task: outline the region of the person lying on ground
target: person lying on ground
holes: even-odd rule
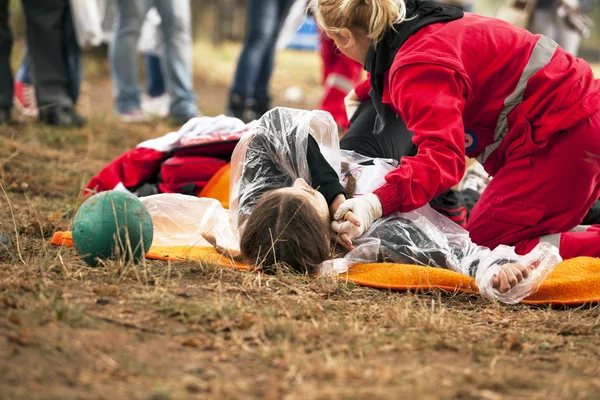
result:
[[[276,264],[285,264],[298,273],[316,274],[323,262],[341,254],[338,243],[344,244],[349,250],[352,246],[347,237],[340,235],[332,239],[329,225],[340,205],[353,195],[364,197],[374,196],[371,192],[384,182],[383,177],[398,164],[393,160],[375,159],[348,152],[339,152],[337,145],[337,131],[333,119],[326,113],[317,111],[313,112],[277,108],[270,111],[258,121],[258,126],[240,141],[232,157],[231,198],[231,209],[241,235],[240,246],[242,260],[265,270]],[[382,239],[384,249],[379,260],[435,266],[457,270],[472,276],[476,274],[479,261],[476,255],[482,250],[470,241],[466,232],[448,219],[448,222],[463,232],[462,243],[455,243],[452,238],[438,239],[400,214],[389,219],[392,230],[385,227],[367,235]],[[492,286],[501,292],[508,291],[530,275],[530,265],[522,265],[511,259],[501,259],[502,271],[492,279]],[[369,162],[371,166],[349,162],[340,180],[336,168],[340,166],[342,158]],[[460,262],[470,256],[473,260],[468,267],[461,267]]]

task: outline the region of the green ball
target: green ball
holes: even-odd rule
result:
[[[115,191],[105,191],[91,197],[82,204],[74,217],[72,229],[72,238],[75,247],[85,262],[91,266],[96,266],[99,260],[120,260],[137,263],[145,256],[151,245],[153,237],[153,226],[151,217],[147,209],[141,201],[134,196],[126,193]]]

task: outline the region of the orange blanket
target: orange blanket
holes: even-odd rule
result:
[[[436,289],[463,292],[478,292],[474,279],[448,270],[412,265],[380,263],[374,264],[357,265],[340,278],[349,280],[359,285],[390,290],[413,290],[430,291]],[[581,257],[561,262],[543,283],[537,293],[522,301],[527,304],[546,305],[576,305],[600,303],[600,259]],[[158,247],[152,246],[146,256],[150,259],[179,261],[184,260],[197,260],[242,270],[249,270],[250,266],[232,261],[217,252],[211,247]],[[73,246],[70,232],[56,232],[52,239],[52,244],[62,246]]]

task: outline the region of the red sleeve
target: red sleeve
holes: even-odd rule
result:
[[[462,113],[469,90],[461,75],[451,68],[428,64],[418,64],[401,66],[390,79],[390,89],[393,104],[404,119],[409,130],[414,132],[413,141],[418,148],[418,154],[413,157],[404,157],[399,167],[386,176],[386,183],[374,192],[382,203],[384,216],[400,211],[407,212],[425,205],[435,197],[459,182],[465,172],[465,146]]]
[[[112,190],[121,182],[125,188],[130,189],[134,188],[156,176],[159,172],[162,163],[166,157],[166,153],[153,149],[140,147],[136,147],[124,153],[112,161],[95,176],[90,181],[85,188],[84,195],[94,194],[97,192]]]
[[[369,99],[370,99],[370,91],[371,89],[370,78],[368,75],[367,79],[357,84],[354,89],[360,101],[363,102]]]

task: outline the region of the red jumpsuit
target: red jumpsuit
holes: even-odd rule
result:
[[[592,227],[586,232],[568,232],[580,224],[587,211],[600,196],[600,81],[594,79],[591,69],[585,62],[568,54],[551,40],[515,27],[504,22],[467,13],[460,20],[429,25],[411,36],[399,50],[385,78],[383,100],[404,118],[418,148],[417,156],[403,158],[400,166],[386,176],[387,183],[375,192],[381,201],[385,216],[397,211],[409,211],[424,205],[434,197],[459,182],[465,171],[465,155],[478,158],[493,179],[473,211],[467,227],[474,242],[493,248],[501,244],[514,245],[519,253],[527,253],[542,239],[560,246],[561,255],[565,258],[582,255],[600,256],[600,230]],[[368,97],[369,82],[355,88],[360,98]]]
[[[327,37],[326,33],[320,32],[320,51],[323,64],[323,82],[324,94],[319,108],[331,113],[334,119],[340,128],[345,129],[349,126],[344,102],[345,97],[359,80],[361,72],[363,68],[361,64],[352,60],[341,53],[337,48],[334,41]]]

